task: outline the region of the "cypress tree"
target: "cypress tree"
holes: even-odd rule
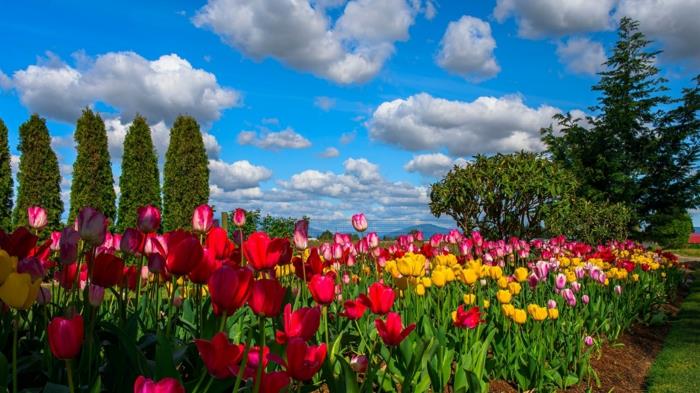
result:
[[[144,117],[137,115],[128,130],[125,137],[120,179],[120,195],[118,209],[118,219],[116,229],[120,231],[136,225],[137,209],[148,204],[161,208],[160,182],[157,156],[152,142],[151,131]]]
[[[180,115],[176,120],[170,133],[170,143],[165,157],[163,195],[164,206],[163,219],[163,225],[165,230],[190,227],[192,214],[195,207],[208,202],[209,192],[209,178],[208,161],[199,125],[193,117]]]
[[[57,229],[62,225],[60,221],[63,210],[63,204],[60,187],[61,177],[57,157],[51,147],[51,139],[44,119],[33,113],[28,121],[21,125],[19,131],[20,142],[18,149],[20,153],[20,160],[18,176],[18,194],[13,215],[14,226],[27,225],[27,207],[34,205],[39,205],[47,209],[48,223],[48,228]]]
[[[115,217],[115,195],[106,130],[102,118],[87,107],[78,120],[74,137],[77,147],[77,156],[73,166],[73,173],[71,189],[71,205],[69,217],[71,223],[81,208],[86,206],[90,206],[102,212],[113,221]]]
[[[8,131],[2,119],[0,119],[0,229],[5,230],[10,230],[12,225],[12,212],[13,182],[11,168],[11,158],[8,140]]]

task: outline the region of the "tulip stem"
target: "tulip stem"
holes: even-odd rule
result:
[[[220,332],[224,331],[225,328],[228,315],[227,315],[226,311],[224,311],[221,318],[220,325],[218,331]],[[228,337],[228,334],[227,335]]]
[[[259,315],[259,330],[260,338],[258,359],[259,363],[258,364],[257,375],[254,386],[254,393],[259,393],[259,392],[265,360],[264,358],[265,338],[265,317]]]
[[[137,283],[136,290],[136,295],[135,314],[138,314],[138,312],[140,304],[141,284],[142,278],[142,272],[145,256],[146,255],[142,255],[139,264]]]
[[[19,311],[16,311],[14,327],[13,332],[13,345],[12,349],[13,375],[13,393],[18,393],[17,363],[18,338],[19,322]]]
[[[325,336],[326,344],[330,349],[331,345],[329,338],[328,319],[328,306],[324,305],[322,309],[323,318],[324,320]]]
[[[66,364],[67,376],[69,388],[70,393],[74,393],[75,390],[74,385],[72,371],[71,362],[70,359],[65,360]]]
[[[170,335],[173,323],[172,323],[174,307],[175,293],[176,293],[177,277],[173,275],[171,281],[171,290],[169,306],[168,311],[168,318],[166,330],[166,337],[170,337]]]
[[[245,342],[245,346],[241,364],[237,375],[233,390],[233,393],[237,393],[244,373],[244,371],[247,365],[248,355],[251,344],[252,338],[252,334],[253,330],[249,328],[248,331],[247,338]]]

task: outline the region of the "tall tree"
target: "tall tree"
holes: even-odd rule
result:
[[[8,134],[8,130],[1,118],[0,120],[0,229],[9,230],[12,225],[12,213],[13,181],[11,169],[11,157],[9,147]]]
[[[58,229],[61,225],[60,219],[63,212],[63,204],[60,187],[61,177],[57,157],[51,147],[51,139],[44,119],[33,113],[30,119],[21,125],[19,131],[19,144],[20,160],[18,177],[18,194],[13,215],[14,226],[27,225],[27,207],[34,205],[40,205],[47,210],[49,228]]]
[[[71,190],[71,205],[69,217],[71,223],[81,208],[87,206],[97,209],[102,212],[113,221],[115,217],[115,195],[107,135],[104,123],[100,115],[86,107],[78,120],[74,137],[77,147],[77,156],[73,166],[73,170]]]
[[[617,42],[606,64],[606,70],[600,73],[600,81],[592,89],[600,93],[597,105],[590,109],[595,114],[587,118],[585,122],[568,114],[555,116],[561,130],[560,134],[551,127],[542,130],[543,139],[554,160],[576,173],[580,184],[579,195],[591,201],[622,203],[633,211],[631,226],[638,228],[646,226],[653,215],[678,211],[697,206],[699,179],[694,168],[698,156],[697,89],[687,89],[682,100],[671,100],[665,93],[668,89],[655,64],[659,52],[648,49],[650,43],[638,29],[638,22],[624,17],[620,23]],[[673,103],[680,104],[676,109],[668,110]]]
[[[177,116],[170,134],[170,143],[165,157],[163,195],[164,206],[163,225],[165,230],[190,227],[192,214],[195,207],[208,202],[209,192],[209,176],[208,161],[199,125],[192,116]]]
[[[152,140],[151,131],[144,117],[137,115],[128,130],[125,137],[120,179],[119,183],[120,193],[118,212],[117,231],[136,226],[137,210],[140,206],[151,205],[161,208],[161,199],[160,182],[157,155]]]

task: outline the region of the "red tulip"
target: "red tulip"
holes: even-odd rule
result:
[[[90,245],[97,246],[104,243],[106,236],[108,221],[103,213],[91,207],[83,207],[79,212],[76,218],[76,229],[80,236],[80,238]]]
[[[260,385],[259,393],[277,393],[281,391],[290,384],[290,379],[287,373],[283,371],[274,372],[268,373],[263,372]]]
[[[368,295],[361,294],[359,298],[365,305],[371,309],[372,313],[380,315],[384,315],[390,311],[395,299],[395,293],[392,288],[379,282],[376,282],[368,288]]]
[[[186,393],[185,389],[177,379],[173,378],[164,378],[157,382],[143,376],[139,376],[135,381],[134,386],[134,393]]]
[[[127,228],[124,232],[119,243],[120,250],[124,253],[128,255],[137,255],[142,253],[144,248],[145,242],[145,237],[143,233],[139,230],[132,228]]]
[[[168,252],[166,260],[166,267],[169,273],[178,276],[186,275],[191,271],[199,264],[203,257],[203,249],[198,239],[190,234],[183,232],[173,232],[168,238]]]
[[[25,227],[18,227],[9,235],[2,232],[2,236],[0,236],[0,248],[6,251],[11,256],[15,256],[20,260],[27,256],[36,245],[38,238]]]
[[[299,338],[293,338],[288,342],[286,350],[287,362],[287,373],[294,379],[300,381],[309,381],[319,371],[325,359],[327,350],[325,343],[315,346],[308,346],[304,340]]]
[[[206,246],[214,255],[215,259],[221,260],[229,258],[235,247],[233,243],[228,238],[226,231],[220,227],[214,227],[208,233],[205,242]]]
[[[314,300],[321,305],[327,305],[333,302],[335,291],[335,279],[333,274],[330,273],[326,274],[317,274],[312,277],[308,284],[308,286]]]
[[[485,321],[481,319],[481,314],[478,307],[473,307],[466,311],[464,309],[464,305],[460,305],[457,310],[455,315],[454,326],[461,328],[466,328],[473,329],[481,323]]]
[[[61,287],[67,290],[71,290],[76,283],[76,277],[78,273],[77,269],[78,269],[77,263],[73,261],[73,263],[62,265],[60,269],[54,273],[54,277],[59,283]],[[80,271],[80,282],[86,281],[87,277],[87,265],[82,263]]]
[[[227,335],[223,332],[219,332],[210,340],[194,339],[198,352],[209,372],[214,377],[220,379],[225,379],[234,376],[232,369],[238,366],[243,357],[244,349],[244,345],[240,344],[236,345],[229,342]]]
[[[309,281],[313,275],[318,274],[322,274],[324,267],[324,263],[319,256],[318,249],[314,247],[315,248],[311,248],[309,255],[305,263],[304,263],[302,259],[296,256],[292,261],[295,269],[295,273],[299,278],[303,280]],[[306,274],[306,277],[303,275]]]
[[[208,286],[213,309],[216,315],[220,315],[222,311],[227,315],[231,315],[238,309],[244,305],[250,294],[253,280],[253,276],[251,270],[240,268],[235,268],[225,265],[213,272],[208,281]]]
[[[287,264],[291,259],[292,253],[291,246],[288,239],[278,238],[270,239],[266,233],[262,232],[255,232],[249,236],[243,244],[243,251],[247,261],[257,270],[268,270],[273,268],[277,265]]]
[[[248,303],[252,311],[259,316],[272,317],[277,316],[280,312],[282,302],[286,293],[285,288],[275,279],[258,279],[253,282],[250,296]]]
[[[310,340],[316,333],[319,327],[321,311],[318,307],[311,308],[307,307],[301,308],[292,313],[291,304],[287,304],[284,309],[283,316],[283,326],[284,332],[280,331],[276,331],[276,342],[283,345],[288,340],[294,338],[300,338],[306,341]]]
[[[245,225],[246,221],[246,211],[240,208],[236,208],[233,214],[232,221],[235,226],[239,228],[243,227]]]
[[[56,358],[63,360],[74,359],[80,352],[84,334],[83,318],[79,314],[70,319],[59,317],[54,317],[48,325],[48,340],[51,351]]]
[[[123,270],[122,279],[120,283],[120,287],[128,289],[132,291],[136,290],[137,280],[140,273],[137,266],[125,266]]]
[[[121,282],[124,268],[124,264],[122,260],[112,254],[103,253],[98,255],[93,262],[92,271],[92,277],[91,282],[97,285],[105,288],[109,288]]]
[[[39,230],[43,229],[48,223],[47,214],[46,210],[40,206],[31,206],[27,208],[28,222],[29,226],[34,229]]]
[[[407,326],[404,330],[400,315],[391,311],[386,318],[386,322],[380,319],[375,319],[375,325],[380,336],[385,344],[389,346],[398,346],[416,327],[415,323]]]
[[[137,228],[142,232],[147,234],[156,232],[159,228],[161,223],[161,214],[158,208],[154,206],[150,205],[146,205],[139,208],[137,212]]]
[[[196,207],[193,213],[192,222],[192,227],[194,231],[200,233],[204,233],[208,232],[211,228],[213,224],[213,211],[211,207],[206,204],[203,204]]]
[[[357,320],[361,318],[364,314],[367,308],[364,302],[360,299],[356,300],[348,300],[344,302],[345,311],[341,313],[339,314],[351,320]]]
[[[203,251],[203,257],[199,264],[191,271],[188,276],[193,283],[200,284],[206,284],[210,277],[212,273],[222,266],[221,262],[215,259],[215,255],[208,249],[206,247]]]

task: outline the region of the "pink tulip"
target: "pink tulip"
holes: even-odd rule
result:
[[[367,219],[363,213],[360,213],[353,215],[351,221],[352,221],[352,225],[355,230],[359,232],[363,232],[367,229],[368,225]]]
[[[343,255],[343,251],[342,244],[334,243],[331,248],[332,250],[332,256],[334,260],[339,260],[341,259]]]
[[[80,210],[76,219],[76,229],[79,234],[81,239],[90,245],[95,246],[99,246],[105,242],[107,231],[108,221],[102,212],[90,207],[85,207]]]
[[[90,304],[94,307],[99,307],[104,299],[105,288],[94,284],[90,284],[88,288],[88,299]]]
[[[377,248],[379,245],[379,238],[376,232],[369,232],[366,237],[369,247],[373,249]]]
[[[161,223],[161,214],[158,208],[154,206],[150,205],[146,205],[139,208],[137,212],[137,228],[142,232],[147,234],[156,232],[159,228]]]
[[[434,234],[430,239],[430,243],[431,247],[436,248],[438,248],[442,242],[443,240],[443,235],[439,234]]]
[[[192,227],[194,231],[200,233],[204,233],[208,232],[211,228],[213,224],[213,211],[211,207],[207,204],[203,204],[196,207],[193,213],[192,220]]]
[[[559,273],[556,277],[555,281],[555,285],[557,289],[563,289],[566,285],[567,280],[565,275],[561,273]]]
[[[590,299],[588,295],[586,294],[584,294],[581,298],[582,302],[586,305],[589,303]]]
[[[561,291],[562,296],[569,306],[573,307],[575,306],[577,302],[576,297],[572,290],[568,288],[567,288]]]
[[[415,240],[419,242],[423,242],[424,240],[424,235],[422,231],[418,230],[416,231],[415,232]]]
[[[589,347],[593,345],[594,343],[594,339],[590,336],[586,336],[584,339],[584,341],[585,345]]]
[[[557,304],[555,300],[551,299],[547,301],[547,308],[552,309],[557,308]]]
[[[571,283],[571,289],[572,289],[574,293],[578,293],[581,289],[581,284],[578,282],[575,281]]]
[[[363,373],[367,371],[369,361],[367,356],[365,355],[353,355],[351,358],[350,363],[350,367],[357,373]]]
[[[44,228],[47,224],[47,213],[45,209],[39,206],[31,206],[27,208],[28,222],[30,227],[36,230],[40,230]]]
[[[308,247],[308,221],[303,219],[296,222],[293,237],[294,243],[296,248],[300,250],[306,250]]]
[[[50,236],[51,242],[50,250],[54,251],[58,251],[60,250],[61,232],[59,231],[53,231]]]
[[[243,227],[245,225],[246,221],[246,211],[240,208],[237,208],[234,212],[233,214],[232,221],[235,226],[239,228]]]
[[[619,285],[615,285],[614,290],[617,295],[621,295],[622,291],[622,287]]]

